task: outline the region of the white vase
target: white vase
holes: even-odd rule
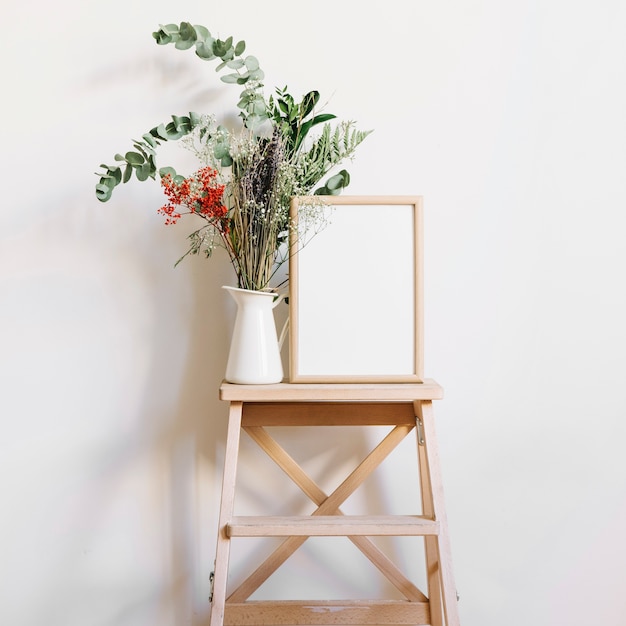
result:
[[[278,341],[273,310],[284,297],[274,293],[242,289],[225,286],[224,287],[237,303],[237,310],[225,376],[227,382],[239,384],[270,384],[282,382],[283,371],[280,353],[280,348],[285,335],[286,325]]]

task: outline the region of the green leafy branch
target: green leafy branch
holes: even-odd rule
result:
[[[303,141],[313,126],[337,118],[334,114],[322,114],[314,115],[314,110],[320,99],[319,91],[311,91],[305,95],[300,103],[296,103],[294,99],[287,91],[287,86],[282,89],[276,89],[276,98],[270,95],[268,110],[269,116],[280,130],[287,141],[286,149],[291,154],[297,153],[301,146]]]
[[[321,96],[318,91],[309,91],[298,104],[285,88],[276,90],[276,98],[270,96],[268,108],[269,115],[286,140],[286,149],[291,159],[297,157],[309,132],[314,126],[324,123],[323,131],[308,150],[303,152],[302,159],[306,165],[305,174],[300,181],[303,189],[309,189],[336,165],[353,154],[356,148],[372,131],[355,131],[352,122],[340,124],[331,135],[331,127],[328,121],[337,118],[334,114],[327,113],[315,114],[315,108]],[[349,173],[344,169],[337,174],[329,178],[324,185],[315,190],[314,195],[338,195],[350,182]]]
[[[206,27],[199,25],[193,25],[182,21],[180,25],[172,24],[161,26],[159,30],[153,33],[153,37],[159,45],[174,44],[175,48],[182,50],[194,48],[197,56],[202,60],[211,61],[219,58],[222,62],[216,67],[216,73],[226,68],[234,71],[221,76],[221,80],[226,83],[246,86],[241,95],[237,106],[241,109],[241,116],[246,126],[251,129],[255,129],[268,117],[265,99],[262,92],[264,73],[260,67],[258,59],[253,56],[243,56],[246,46],[245,41],[240,41],[233,46],[233,36],[223,40],[214,38]]]
[[[304,141],[311,129],[336,117],[332,114],[314,112],[320,97],[319,91],[309,91],[298,104],[287,91],[287,87],[275,90],[276,97],[271,96],[267,103],[262,91],[264,74],[255,56],[244,56],[246,45],[242,40],[233,45],[233,36],[223,40],[213,37],[207,28],[187,22],[162,26],[151,34],[158,45],[172,44],[179,50],[195,49],[196,56],[204,60],[221,60],[215,71],[231,70],[220,77],[224,83],[244,86],[237,105],[245,127],[254,133],[264,121],[270,120],[280,131],[285,140],[285,149],[290,161],[304,155],[308,172],[303,179],[306,188],[310,188],[335,165],[353,152],[355,148],[370,132],[360,133],[351,128],[351,124],[339,126],[332,137],[327,123],[320,139],[314,142],[309,154],[303,150]],[[159,125],[142,135],[141,140],[133,140],[133,150],[115,156],[114,165],[100,164],[103,171],[95,173],[99,177],[95,196],[104,203],[110,199],[116,186],[129,181],[134,175],[140,182],[170,173],[174,178],[179,177],[172,167],[156,168],[156,151],[162,142],[175,141],[187,135],[200,125],[202,134],[207,131],[201,125],[201,116],[192,112],[187,116],[172,116],[172,122]],[[233,164],[227,132],[218,126],[218,138],[214,143],[214,157],[224,168]],[[349,184],[350,178],[347,170],[342,170],[313,192],[319,195],[337,195]]]
[[[330,124],[325,124],[319,137],[315,140],[310,148],[303,156],[305,165],[304,170],[305,174],[301,182],[302,187],[309,188],[324,176],[336,165],[352,157],[358,146],[372,131],[360,131],[354,128],[354,121],[340,123],[333,131]],[[344,169],[327,180],[323,186],[318,188],[314,191],[314,195],[339,195],[344,188],[348,186],[350,179],[349,173]]]
[[[157,147],[163,142],[177,140],[191,132],[195,126],[200,123],[200,116],[192,112],[187,116],[172,116],[172,121],[167,124],[161,124],[142,135],[142,140],[133,140],[134,151],[128,151],[124,155],[116,154],[114,158],[119,164],[114,165],[100,164],[104,171],[96,174],[101,177],[96,187],[96,197],[103,202],[109,200],[115,187],[121,183],[125,183],[129,181],[134,173],[137,179],[141,181],[156,177],[157,169],[155,160]]]
[[[250,128],[255,128],[268,117],[266,103],[261,91],[264,74],[260,68],[258,60],[252,56],[242,57],[246,44],[243,40],[233,46],[233,38],[229,37],[225,40],[215,39],[204,26],[194,26],[184,21],[178,26],[174,24],[161,26],[159,30],[153,33],[153,37],[159,45],[173,44],[177,49],[184,50],[195,47],[197,56],[204,60],[222,59],[215,71],[227,68],[235,71],[220,77],[223,82],[232,84],[249,85],[243,90],[238,104],[245,125]],[[117,185],[128,182],[134,173],[139,181],[156,178],[157,171],[156,158],[156,149],[163,141],[175,141],[190,133],[200,123],[200,116],[193,112],[187,117],[172,116],[171,123],[159,125],[143,135],[141,140],[133,140],[134,150],[126,152],[125,155],[116,154],[114,158],[118,163],[113,165],[101,164],[103,171],[96,173],[100,178],[96,188],[96,197],[103,202],[108,201]],[[220,153],[215,155],[225,167],[232,163],[228,149],[223,146]],[[173,168],[164,168],[163,171],[171,172]]]

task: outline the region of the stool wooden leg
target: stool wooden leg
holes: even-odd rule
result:
[[[441,588],[440,573],[439,550],[436,536],[424,537],[427,582],[430,604],[431,626],[443,626],[444,622],[443,609],[441,601]],[[418,423],[417,433],[418,441],[418,451],[420,482],[422,501],[422,514],[429,518],[436,519],[434,510],[431,487],[431,480],[425,444],[421,403],[416,403],[416,419]]]
[[[216,554],[210,621],[211,626],[222,626],[224,619],[224,614],[230,550],[230,539],[226,533],[227,523],[231,520],[233,512],[235,487],[243,402],[231,402],[230,407],[223,476]]]
[[[432,401],[420,401],[415,403],[416,417],[419,421],[418,428],[418,449],[423,510],[423,514],[438,521],[440,530],[439,535],[434,537],[425,537],[426,558],[431,617],[432,626],[460,626],[457,602],[457,595],[452,568],[451,553],[439,458],[434,423]]]

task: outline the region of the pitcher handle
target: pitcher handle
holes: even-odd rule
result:
[[[289,317],[288,317],[285,322],[281,331],[278,343],[279,349],[280,350],[281,350],[285,339],[287,334],[287,332],[289,325]]]
[[[279,350],[281,350],[286,336],[289,324],[289,316],[285,322],[282,329],[279,337],[278,344]],[[283,294],[278,294],[274,301],[273,300],[272,308],[275,308],[280,302],[284,300],[288,297],[288,293],[281,293]]]
[[[280,294],[277,294],[275,298],[272,303],[272,308],[274,308],[282,301],[287,298],[288,294],[289,293],[284,293]]]

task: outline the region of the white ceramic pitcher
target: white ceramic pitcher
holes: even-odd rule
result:
[[[280,352],[287,328],[287,322],[282,330],[280,340],[277,336],[273,310],[285,297],[270,292],[256,291],[224,286],[237,304],[237,310],[225,376],[227,382],[239,384],[271,384],[281,382],[283,377],[283,371]]]

